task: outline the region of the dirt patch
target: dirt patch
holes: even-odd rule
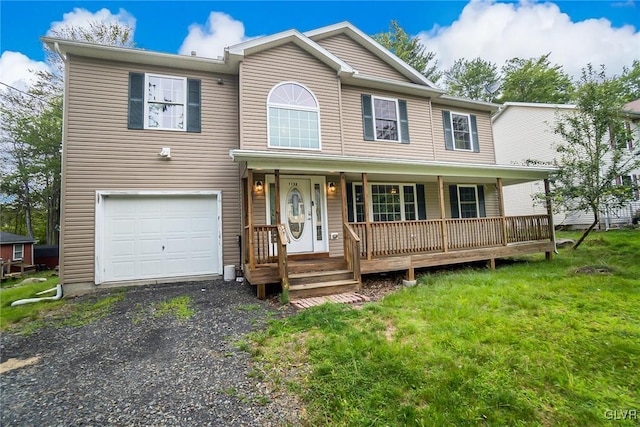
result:
[[[0,374],[9,371],[38,363],[40,360],[40,356],[31,357],[26,359],[21,359],[11,358],[0,364]]]
[[[609,274],[613,271],[611,269],[605,266],[586,266],[578,268],[575,272],[577,274],[585,274],[589,275],[602,274]]]

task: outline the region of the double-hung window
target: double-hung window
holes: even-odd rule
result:
[[[486,213],[484,191],[484,187],[481,185],[468,185],[461,184],[459,185],[449,185],[450,194],[451,218],[471,218],[486,217]]]
[[[412,184],[400,184],[377,183],[369,185],[370,201],[370,210],[371,220],[375,222],[382,222],[412,220],[416,220],[418,216],[418,209],[416,193],[416,185]],[[365,218],[363,192],[362,184],[354,184],[353,199],[352,204],[355,215],[354,217],[356,222],[364,222]]]
[[[464,113],[453,112],[447,111],[443,111],[443,120],[445,140],[445,146],[447,150],[479,152],[479,146],[477,124],[477,119],[475,115]]]
[[[13,260],[22,260],[24,256],[24,244],[14,244],[13,247]]]
[[[201,81],[184,77],[145,73],[129,73],[129,104],[128,129],[149,129],[194,132],[201,132]]]
[[[390,98],[379,97],[370,95],[362,95],[361,99],[362,105],[364,140],[386,141],[406,143],[409,143],[409,132],[407,108],[407,103],[405,100]]]
[[[147,74],[145,87],[147,88],[145,103],[145,127],[151,129],[185,130],[186,94],[186,78],[155,75]]]
[[[285,82],[277,85],[272,89],[268,97],[268,147],[317,150],[321,150],[319,107],[316,97],[309,89],[299,83],[291,82]]]

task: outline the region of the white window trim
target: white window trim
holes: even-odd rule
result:
[[[478,186],[476,185],[470,185],[458,184],[456,187],[457,194],[458,198],[458,207],[459,219],[466,219],[468,218],[463,218],[462,213],[461,204],[460,189],[461,187],[468,188],[474,188],[475,196],[476,213],[476,217],[474,218],[480,218],[479,200],[478,191]]]
[[[474,137],[471,122],[471,114],[462,112],[450,111],[449,113],[450,117],[450,121],[452,141],[453,151],[473,152],[477,142]],[[470,149],[456,148],[454,125],[453,127],[453,114],[461,116],[466,116],[468,121],[469,126],[470,142]]]
[[[144,129],[153,130],[175,131],[180,132],[186,132],[188,120],[188,102],[187,98],[188,94],[188,83],[186,77],[166,75],[151,73],[145,73],[144,92],[143,91],[144,99]],[[161,78],[183,80],[184,82],[184,92],[183,97],[184,101],[183,105],[184,109],[184,124],[183,129],[158,127],[149,127],[149,110],[148,93],[149,77],[156,77]],[[174,104],[178,106],[182,104]]]
[[[22,243],[17,243],[13,245],[13,260],[20,260],[20,261],[24,259],[24,244]],[[16,249],[19,247],[21,247],[21,255],[20,257],[16,257]]]
[[[397,98],[390,98],[371,95],[371,104],[373,121],[374,137],[374,141],[391,142],[396,142],[401,143],[402,139],[401,120],[399,108],[399,103]],[[376,99],[389,101],[393,101],[395,103],[397,123],[398,136],[398,140],[382,139],[378,139],[377,136],[376,118],[375,109],[375,101]],[[385,120],[384,118],[380,120]]]
[[[288,150],[303,151],[322,151],[322,142],[320,104],[314,92],[312,91],[305,85],[295,81],[283,81],[273,86],[267,96],[266,106],[267,112],[267,136],[268,148],[272,148]],[[309,111],[317,113],[318,133],[318,148],[305,148],[297,147],[275,146],[271,144],[270,121],[270,107],[282,109],[287,109],[297,111]],[[274,90],[285,84],[293,84],[301,87],[308,91],[312,96],[317,106],[316,108],[300,106],[293,106],[286,104],[282,104],[275,102],[268,102]]]
[[[400,195],[401,214],[402,218],[400,221],[418,221],[419,215],[418,209],[417,188],[417,184],[413,183],[383,182],[372,182],[367,184],[369,189],[368,194],[370,199],[368,203],[369,211],[369,216],[372,220],[372,222],[395,222],[393,221],[374,221],[373,216],[372,185],[395,185],[399,187]],[[405,186],[412,187],[414,194],[414,210],[415,220],[407,220],[405,212],[404,189]],[[357,222],[356,191],[356,185],[362,186],[362,182],[352,182],[352,201],[354,222]]]

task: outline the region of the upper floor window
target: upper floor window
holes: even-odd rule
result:
[[[197,132],[201,132],[201,84],[200,80],[154,74],[130,73],[129,86],[129,107],[128,128],[133,129],[152,129]]]
[[[443,122],[445,138],[445,146],[447,150],[455,150],[479,152],[479,146],[477,126],[477,116],[464,113],[451,112],[447,111],[443,111]]]
[[[407,105],[405,100],[378,97],[369,95],[362,95],[362,105],[364,140],[393,141],[405,143],[409,143],[409,135]]]
[[[146,112],[145,117],[145,128],[151,128],[177,130],[185,130],[186,102],[186,78],[151,75],[147,74],[145,87],[147,88],[145,107]]]
[[[301,84],[293,82],[286,82],[276,85],[270,92],[267,100],[268,108],[268,143],[269,147],[318,150],[321,148],[320,135],[319,106],[316,98],[310,90]]]

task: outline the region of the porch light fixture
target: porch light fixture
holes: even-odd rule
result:
[[[257,193],[262,193],[263,189],[263,183],[261,180],[257,180],[254,184],[254,192]]]
[[[329,193],[335,193],[336,191],[336,186],[335,182],[329,182],[328,185],[328,189]]]

